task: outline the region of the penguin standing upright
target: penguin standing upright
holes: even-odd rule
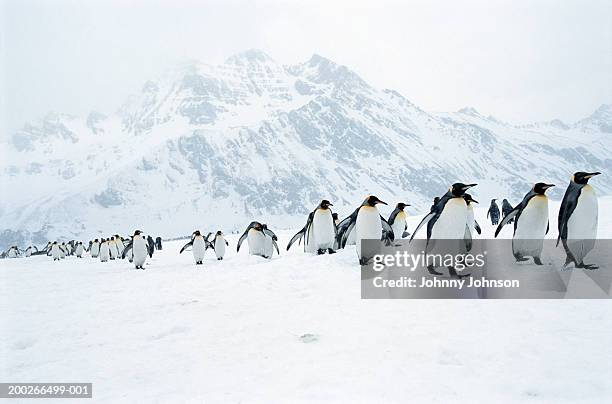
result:
[[[192,251],[193,255],[196,265],[202,265],[205,254],[205,252],[209,244],[206,239],[202,236],[200,231],[196,229],[192,234],[191,240],[182,247],[179,253],[180,255],[184,251],[190,246],[192,247]]]
[[[593,248],[597,234],[598,218],[598,202],[595,190],[588,182],[592,177],[602,174],[599,172],[576,172],[572,177],[564,195],[560,208],[558,218],[558,233],[557,246],[561,240],[566,253],[565,267],[573,262],[576,268],[582,268],[590,270],[599,268],[595,265],[584,264],[583,259]]]
[[[468,224],[468,208],[467,203],[464,197],[467,190],[477,185],[477,184],[454,183],[444,195],[436,201],[434,199],[434,205],[430,208],[430,212],[423,218],[414,231],[410,240],[412,241],[420,228],[427,223],[427,241],[426,248],[431,248],[431,240],[452,240],[463,240],[462,243],[465,243],[465,249],[469,251],[471,248],[471,235]],[[448,267],[449,273],[451,277],[459,277],[454,267]],[[433,265],[429,265],[428,270],[431,274],[440,275],[443,273],[436,271]]]
[[[471,237],[474,233],[481,234],[481,229],[478,223],[475,219],[474,215],[474,211],[472,203],[478,203],[478,201],[474,200],[471,195],[466,193],[464,196],[464,200],[466,201],[467,207],[467,224],[468,224],[467,228],[470,232]]]
[[[502,219],[506,217],[513,209],[512,205],[509,203],[507,199],[503,199],[502,204]],[[513,223],[513,220],[515,219],[510,219],[509,224]]]
[[[92,258],[97,258],[99,254],[100,250],[100,243],[97,238],[92,242],[90,250],[90,254]]]
[[[148,249],[151,251],[155,251],[155,242],[153,238],[149,235],[148,235],[146,239],[148,245]]]
[[[62,242],[60,246],[61,253],[60,258],[63,259],[68,255],[68,248],[64,241]]]
[[[108,261],[110,257],[110,250],[107,239],[102,238],[99,250],[99,257],[101,262],[108,262]]]
[[[17,246],[12,246],[8,249],[7,254],[7,256],[10,258],[17,258],[19,254],[19,250]]]
[[[33,247],[32,246],[28,246],[25,251],[24,253],[25,257],[30,257],[34,251]]]
[[[140,269],[145,270],[144,265],[147,259],[147,255],[152,258],[154,246],[150,245],[142,234],[141,230],[136,230],[133,235],[131,240],[128,244],[124,249],[122,254],[122,258],[125,258],[130,251],[133,255],[133,262],[136,269]]]
[[[407,231],[407,215],[404,209],[412,205],[405,203],[401,202],[397,203],[396,207],[391,213],[389,217],[388,222],[392,229],[394,234],[395,239],[399,239],[407,237],[409,234]]]
[[[491,202],[489,209],[487,213],[487,218],[490,218],[492,225],[498,225],[499,221],[500,213],[499,207],[497,206],[496,199],[492,199]]]
[[[512,244],[513,254],[517,262],[522,261],[526,261],[528,256],[533,257],[535,265],[544,265],[541,261],[541,254],[543,247],[543,240],[549,229],[548,197],[545,194],[546,190],[554,186],[554,184],[540,183],[534,185],[530,191],[526,194],[521,202],[506,215],[499,224],[495,233],[496,238],[503,227],[514,219],[514,231]]]
[[[109,252],[109,256],[110,260],[115,260],[115,259],[117,256],[117,251],[118,251],[116,243],[114,236],[111,236],[107,244],[108,244]]]
[[[58,241],[54,241],[51,246],[50,250],[50,254],[52,255],[54,261],[60,260],[62,254],[60,246],[57,242]]]
[[[354,212],[341,223],[341,227],[338,231],[338,243],[339,247],[344,248],[347,243],[349,234],[354,233],[357,253],[360,265],[367,265],[377,251],[362,251],[363,240],[383,240],[391,243],[394,239],[394,234],[392,229],[388,222],[381,216],[376,205],[381,204],[388,205],[375,196],[369,195]]]
[[[267,228],[267,225],[253,220],[249,225],[239,239],[237,245],[237,251],[238,253],[242,243],[246,238],[247,240],[250,254],[260,256],[267,259],[271,259],[275,248],[280,255],[277,243],[277,236],[271,230]]]
[[[75,248],[75,253],[76,257],[81,258],[84,251],[84,247],[82,241],[81,243],[80,241],[76,243]]]
[[[123,251],[125,247],[124,242],[123,244],[123,239],[120,235],[116,234],[115,237],[115,241],[117,252],[117,258],[120,258],[122,255]]]
[[[334,206],[327,200],[322,200],[318,206],[309,215],[305,226],[297,233],[292,237],[287,246],[287,251],[294,242],[299,240],[304,239],[304,252],[323,254],[327,252],[331,254],[335,252],[335,245],[337,229],[333,219],[333,215],[330,206]]]
[[[223,260],[225,253],[226,248],[229,244],[225,239],[221,230],[220,230],[216,232],[215,237],[212,242],[212,248],[214,249],[217,260]]]
[[[156,250],[162,250],[162,239],[159,235],[155,240],[155,246]]]

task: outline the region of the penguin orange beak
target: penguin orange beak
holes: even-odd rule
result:
[[[379,204],[380,203],[381,204],[388,205],[386,202],[379,200],[375,203]]]
[[[585,177],[589,179],[597,175],[599,175],[602,173],[600,172],[593,172],[595,173],[590,173],[585,176]]]
[[[551,188],[555,186],[555,184],[545,184],[544,187],[544,189],[547,189]]]
[[[478,184],[466,184],[463,186],[463,190],[466,190],[477,185]]]

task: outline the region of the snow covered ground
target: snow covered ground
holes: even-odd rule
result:
[[[58,263],[45,256],[0,260],[0,380],[20,382],[93,382],[93,402],[276,402],[299,401],[378,402],[612,402],[611,300],[532,300],[480,301],[360,300],[360,273],[353,247],[333,255],[309,256],[297,248],[268,260],[248,255],[246,246],[236,255],[237,235],[232,235],[226,260],[218,262],[210,251],[202,267],[195,266],[190,252],[177,254],[184,241],[167,242],[141,272],[125,261],[101,263],[96,259],[70,257]],[[604,198],[600,206],[600,237],[612,237],[612,198]],[[476,215],[486,234],[492,233],[481,208]],[[282,250],[294,232],[278,231]],[[408,229],[412,231],[421,217],[413,217]],[[557,236],[553,220],[550,236]],[[555,218],[556,203],[550,215]]]

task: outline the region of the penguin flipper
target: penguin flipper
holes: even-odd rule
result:
[[[481,228],[476,220],[474,220],[474,226],[476,231],[480,236],[481,232]]]
[[[121,256],[124,260],[127,255],[128,251],[132,249],[133,242],[131,241],[130,241],[127,246],[123,249],[122,255]]]
[[[339,248],[344,248],[346,245],[347,240],[348,242],[348,237],[353,229],[355,225],[358,214],[360,208],[357,208],[353,213],[344,219],[338,224],[337,229],[337,239]]]
[[[280,255],[280,253],[278,245],[276,241],[276,240],[273,239],[272,241],[273,245],[274,246],[276,250],[278,255]]]
[[[301,240],[304,235],[304,229],[302,229],[299,231],[292,237],[287,246],[286,249],[288,251],[292,245],[294,243],[299,240]]]
[[[389,223],[385,218],[380,215],[381,220],[382,230],[381,240],[390,242],[394,241],[395,237],[393,230]]]
[[[418,225],[416,229],[414,230],[410,239],[409,242],[411,242],[421,227],[426,224],[432,219],[436,216],[437,212],[435,211],[430,211],[422,220]]]
[[[495,238],[496,238],[503,227],[507,224],[519,213],[519,209],[518,209],[520,205],[517,205],[517,207],[513,208],[502,220],[499,224],[495,232]]]
[[[189,246],[192,246],[193,242],[193,240],[190,241],[183,246],[180,251],[179,254],[183,254],[181,253],[186,250]]]
[[[581,192],[581,188],[576,192],[572,192],[572,183],[567,189],[562,200],[559,212],[558,219],[558,228],[559,234],[557,240],[556,246],[558,246],[560,241],[567,239],[567,224],[569,219],[573,213],[577,205],[578,198]]]

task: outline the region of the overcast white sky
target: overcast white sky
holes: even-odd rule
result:
[[[250,48],[259,48],[281,63],[290,64],[307,60],[315,52],[351,68],[374,86],[394,88],[425,110],[446,111],[472,105],[483,113],[516,123],[560,118],[570,122],[588,115],[600,104],[612,102],[612,1],[608,0],[527,0],[367,1],[192,1],[180,0],[168,1],[0,0],[0,82],[2,93],[0,123],[6,133],[51,111],[84,115],[90,111],[113,112],[130,94],[139,90],[145,80],[178,62],[194,58],[211,63],[220,63],[232,54]]]

